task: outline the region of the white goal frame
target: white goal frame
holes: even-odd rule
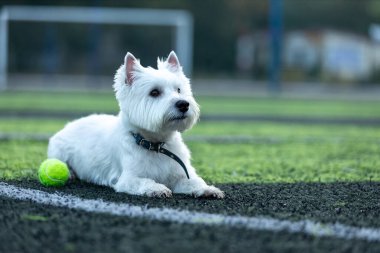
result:
[[[0,13],[0,90],[4,90],[7,88],[8,54],[8,25],[9,21],[55,22],[68,23],[116,24],[121,25],[140,25],[163,26],[173,27],[175,30],[175,50],[183,66],[185,73],[190,76],[192,72],[193,36],[193,20],[192,16],[189,12],[182,10],[144,9],[120,8],[90,7],[64,7],[34,6],[4,6]]]

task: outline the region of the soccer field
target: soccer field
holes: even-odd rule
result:
[[[6,228],[0,232],[1,252],[39,251],[43,246],[57,252],[124,252],[128,250],[135,252],[153,251],[158,243],[162,252],[193,252],[197,250],[216,252],[222,251],[227,252],[255,251],[260,252],[303,252],[307,250],[325,252],[375,252],[380,250],[380,123],[380,101],[330,100],[319,100],[268,98],[198,97],[203,117],[195,127],[183,135],[192,153],[194,166],[205,180],[218,186],[226,192],[226,198],[222,200],[195,199],[181,195],[175,195],[170,199],[154,199],[117,193],[108,188],[77,182],[58,189],[45,188],[38,183],[36,173],[40,162],[46,159],[47,138],[77,116],[92,113],[117,113],[116,101],[111,93],[69,93],[5,92],[0,94],[0,181],[17,187],[19,193],[26,189],[52,193],[57,192],[75,206],[54,202],[55,195],[45,195],[44,201],[35,199],[30,196],[41,192],[24,192],[28,197],[9,197],[0,188],[1,226]],[[118,208],[144,207],[139,215],[117,215],[111,212],[77,208],[85,200],[97,201],[101,199]],[[179,222],[173,218],[152,218],[148,213],[165,209],[181,211],[180,215],[188,215],[188,221]],[[219,215],[212,218],[214,222],[207,221],[205,214]],[[313,124],[302,122],[304,118],[315,120]],[[107,244],[97,240],[106,236]],[[235,217],[245,217],[243,222]]]

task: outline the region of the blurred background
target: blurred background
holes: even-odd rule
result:
[[[188,12],[193,28],[190,40],[191,59],[182,62],[193,80],[195,91],[206,95],[222,93],[237,94],[293,92],[312,94],[326,94],[346,92],[360,93],[366,91],[368,96],[375,96],[380,89],[380,1],[376,0],[240,0],[236,1],[222,0],[184,1],[160,0],[119,1],[113,0],[74,1],[2,0],[0,4],[0,8],[9,5],[41,6],[46,5],[59,7],[66,6],[158,9],[181,10]],[[94,89],[109,90],[115,70],[120,66],[127,51],[132,52],[136,57],[141,59],[143,65],[155,67],[157,56],[165,58],[172,49],[178,50],[175,39],[179,31],[168,25],[157,25],[50,22],[38,22],[23,20],[10,20],[8,24],[7,53],[6,61],[7,89],[41,88],[62,89]]]

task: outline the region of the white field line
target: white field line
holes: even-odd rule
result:
[[[314,222],[310,220],[291,221],[287,220],[280,220],[272,218],[256,217],[232,216],[191,211],[166,208],[150,208],[122,203],[108,202],[101,199],[96,200],[84,199],[71,195],[59,193],[48,193],[43,191],[18,187],[0,181],[0,196],[14,199],[31,201],[35,203],[85,211],[95,213],[102,213],[133,218],[146,218],[152,220],[174,222],[185,224],[197,224],[213,226],[221,226],[253,230],[274,231],[284,231],[292,233],[303,233],[314,236],[321,237],[332,237],[344,239],[358,239],[370,241],[380,241],[380,229],[372,228],[364,228],[349,226],[337,223],[333,224]]]

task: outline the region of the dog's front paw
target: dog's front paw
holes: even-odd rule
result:
[[[223,199],[225,196],[224,192],[217,188],[213,186],[207,186],[205,187],[200,189],[193,192],[193,196],[197,198],[212,198]]]
[[[158,184],[153,187],[145,192],[145,195],[149,197],[163,198],[167,198],[172,197],[172,191],[165,186],[163,185]]]

